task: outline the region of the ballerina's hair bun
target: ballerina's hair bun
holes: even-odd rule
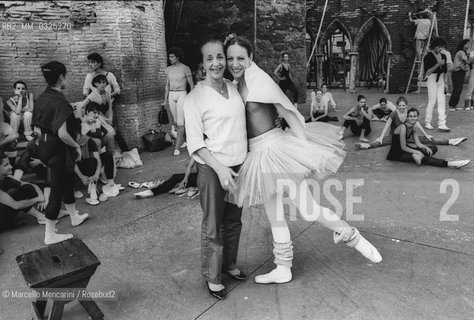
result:
[[[51,61],[41,66],[41,70],[44,77],[48,85],[53,86],[57,83],[61,74],[64,75],[67,73],[65,65],[57,61]]]

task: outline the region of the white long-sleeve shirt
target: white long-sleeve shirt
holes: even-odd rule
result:
[[[198,83],[194,88],[186,97],[184,101],[184,110],[188,152],[199,163],[204,164],[204,162],[195,152],[202,148],[207,148],[216,159],[222,164],[229,167],[241,164],[245,159],[247,151],[247,138],[245,112],[245,107],[235,85],[224,79],[230,97],[227,99],[212,88],[202,84]]]

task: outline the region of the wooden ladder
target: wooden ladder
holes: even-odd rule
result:
[[[423,59],[426,54],[434,31],[435,35],[438,36],[438,29],[437,22],[436,13],[433,13],[433,17],[431,25],[428,39],[425,43],[423,47],[421,56],[418,61],[416,53],[415,54],[415,59],[411,70],[409,79],[406,88],[405,94],[408,94],[411,88],[415,86],[417,87],[416,93],[420,93],[421,86],[424,79],[423,76],[424,72],[423,67]]]

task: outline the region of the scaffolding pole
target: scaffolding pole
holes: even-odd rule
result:
[[[318,30],[318,31],[313,48],[307,63],[306,67],[307,69],[309,65],[314,54],[318,41],[324,19],[327,7],[328,1],[329,0],[326,0],[323,12]]]

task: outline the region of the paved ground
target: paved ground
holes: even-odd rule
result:
[[[167,195],[145,200],[135,200],[132,195],[136,190],[129,188],[118,197],[96,207],[90,207],[79,200],[79,209],[91,213],[91,219],[78,228],[72,228],[67,220],[60,221],[59,230],[71,232],[83,240],[100,259],[101,264],[88,287],[90,291],[116,292],[117,301],[98,301],[107,319],[396,319],[474,319],[473,277],[474,249],[472,200],[474,164],[460,170],[391,163],[385,160],[387,147],[361,152],[354,148],[355,137],[346,138],[348,157],[336,178],[342,189],[332,189],[333,198],[321,194],[322,203],[331,206],[338,200],[342,209],[349,210],[351,203],[347,201],[351,192],[360,198],[360,203],[353,203],[353,214],[363,215],[363,221],[351,221],[380,251],[385,260],[374,266],[352,249],[332,242],[332,233],[317,224],[301,220],[293,221],[290,226],[294,241],[295,255],[292,282],[280,285],[258,285],[253,282],[254,276],[272,269],[271,234],[262,211],[244,211],[243,226],[239,255],[239,266],[252,277],[243,284],[224,277],[224,283],[230,291],[226,300],[218,302],[208,294],[199,271],[199,242],[201,211],[198,201]],[[43,228],[25,215],[28,225],[19,229],[0,234],[0,246],[6,250],[0,257],[0,289],[10,291],[29,291],[14,260],[17,255],[42,247]],[[129,181],[147,181],[184,171],[188,156],[171,157],[172,149],[155,153],[142,153],[143,167],[128,170],[120,169],[118,182],[125,184]],[[454,129],[450,134],[434,132],[436,136],[470,136],[469,140],[457,147],[440,146],[439,157],[452,158],[473,158],[474,144],[473,125],[474,111],[458,111],[448,113],[448,125]],[[0,319],[30,319],[33,312],[28,299],[0,298]],[[356,102],[356,96],[335,90],[334,95],[342,110],[336,115],[340,115]],[[66,305],[63,319],[88,319],[78,302]],[[423,115],[426,103],[426,93],[408,95],[409,106],[424,105],[420,108]],[[372,89],[366,92],[370,105],[377,103],[383,92]],[[457,215],[458,221],[439,221],[449,215]],[[375,123],[373,136],[380,132],[383,123]],[[363,179],[354,186],[348,185],[351,179]],[[387,95],[388,100],[395,101],[398,95]],[[304,104],[302,111],[307,112],[308,106]]]

